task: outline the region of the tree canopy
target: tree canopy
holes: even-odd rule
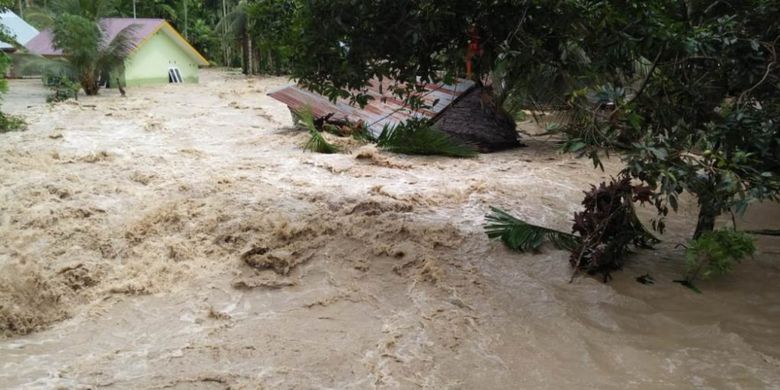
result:
[[[564,110],[567,118],[556,129],[568,137],[564,150],[589,155],[598,166],[602,151],[618,151],[626,162],[626,174],[649,184],[656,192],[654,201],[662,217],[676,207],[679,195],[686,190],[697,197],[702,209],[696,236],[713,228],[715,215],[730,211],[740,212],[754,199],[775,198],[778,192],[780,93],[777,53],[780,42],[780,4],[770,0],[734,2],[675,1],[659,0],[642,2],[565,0],[551,2],[536,0],[462,1],[370,1],[337,0],[306,2],[301,11],[299,38],[293,58],[293,75],[312,89],[332,97],[351,95],[360,102],[360,88],[372,77],[388,77],[403,81],[440,80],[463,75],[471,25],[478,33],[481,52],[475,61],[475,78],[493,85],[498,101],[517,100],[522,107]],[[664,230],[661,217],[655,227]]]

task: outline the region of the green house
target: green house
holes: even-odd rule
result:
[[[199,67],[209,65],[208,61],[179,34],[167,21],[160,19],[106,18],[101,20],[100,27],[110,42],[118,33],[129,26],[134,25],[133,42],[135,47],[125,63],[124,70],[115,75],[111,75],[108,85],[113,86],[117,78],[123,85],[136,86],[171,83],[198,83]],[[32,53],[48,57],[57,57],[63,55],[62,51],[52,46],[53,37],[51,29],[46,29],[26,44],[27,49]]]

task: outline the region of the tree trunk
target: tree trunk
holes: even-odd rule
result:
[[[229,58],[227,46],[227,30],[226,23],[223,23],[222,34],[223,32],[222,39],[222,46],[223,52],[224,66],[229,66]],[[225,20],[226,16],[226,9],[225,0],[222,0],[222,20]]]
[[[263,60],[262,54],[259,47],[255,47],[255,70],[257,70],[257,74],[262,74],[263,72],[263,63],[262,58]]]
[[[261,74],[262,72],[261,57],[261,51],[257,47],[253,47],[253,65],[255,73],[256,74]]]
[[[242,30],[242,66],[243,74],[248,75],[250,74],[250,57],[249,59],[250,53],[250,40],[248,30],[244,27]]]
[[[249,73],[250,75],[254,75],[256,73],[256,69],[254,65],[254,58],[253,43],[250,35],[248,42],[248,67]]]
[[[693,238],[697,239],[704,233],[709,232],[714,230],[716,217],[718,216],[718,209],[711,200],[700,198],[700,209],[695,232]]]
[[[80,83],[86,95],[91,96],[98,95],[99,87],[97,79],[93,74],[87,74],[81,77]]]

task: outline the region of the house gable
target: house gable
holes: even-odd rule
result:
[[[163,32],[178,46],[196,63],[202,66],[206,66],[210,63],[180,35],[167,21],[160,19],[154,19],[110,18],[106,18],[101,21],[101,28],[103,28],[108,40],[112,40],[118,33],[128,26],[135,25],[136,29],[131,36],[135,47],[134,52],[138,51],[159,32]],[[26,46],[31,53],[46,56],[61,56],[63,52],[53,47],[53,35],[50,28],[43,31],[34,38],[28,42]]]
[[[166,83],[168,82],[168,72],[171,67],[178,68],[184,82],[198,82],[198,69],[200,62],[189,52],[182,47],[163,27],[146,37],[136,48],[126,62],[124,75],[125,83],[130,86]]]

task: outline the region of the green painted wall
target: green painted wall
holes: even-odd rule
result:
[[[168,70],[171,65],[178,67],[184,82],[193,83],[198,83],[198,65],[168,34],[161,29],[141,45],[127,60],[125,66],[124,83],[129,86],[137,86],[153,84],[168,84]]]

